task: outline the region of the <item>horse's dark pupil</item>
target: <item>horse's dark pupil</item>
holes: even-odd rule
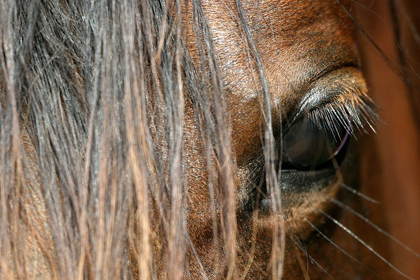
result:
[[[347,139],[348,132],[342,126],[336,123],[334,126],[334,133],[329,129],[318,126],[307,117],[304,117],[289,128],[284,137],[284,150],[289,162],[299,169],[314,169],[318,166],[323,164],[330,160],[340,151],[343,146],[343,144]]]

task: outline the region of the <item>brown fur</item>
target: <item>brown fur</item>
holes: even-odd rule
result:
[[[31,100],[39,81],[45,78],[30,67],[21,71],[30,84],[16,83],[9,66],[20,59],[9,52],[6,37],[12,26],[1,25],[2,55],[0,69],[0,85],[3,115],[9,117],[15,126],[0,135],[12,138],[13,147],[1,147],[2,160],[10,160],[11,170],[3,162],[0,167],[15,173],[1,176],[2,232],[0,273],[2,279],[122,279],[130,278],[205,279],[310,279],[384,278],[420,277],[420,260],[333,201],[337,199],[406,243],[415,251],[420,251],[419,195],[420,134],[415,111],[406,98],[416,90],[416,78],[403,71],[412,82],[401,82],[383,61],[368,53],[372,45],[360,47],[366,39],[347,13],[354,15],[354,6],[361,10],[358,20],[393,62],[399,59],[391,34],[378,34],[382,29],[361,7],[351,1],[313,0],[282,0],[240,1],[240,8],[234,0],[203,1],[201,10],[191,2],[175,1],[165,8],[169,19],[158,35],[146,33],[154,28],[144,0],[132,6],[142,11],[143,26],[130,25],[130,7],[113,12],[102,35],[94,32],[89,36],[105,36],[97,42],[106,43],[109,53],[93,46],[95,58],[102,63],[93,63],[92,77],[81,70],[85,62],[74,53],[64,51],[53,55],[66,57],[75,67],[69,78],[76,89],[87,131],[73,147],[74,167],[69,159],[60,166],[60,152],[51,148],[52,172],[44,161],[43,141],[55,142],[53,129],[44,139],[37,135],[40,123],[34,121]],[[379,106],[383,120],[376,135],[355,134],[360,140],[351,142],[348,154],[334,178],[301,191],[292,188],[280,190],[271,151],[307,93],[336,87],[342,91],[331,106],[364,107],[368,89]],[[63,131],[69,132],[71,112],[60,89],[50,85],[52,94],[59,96],[57,118],[63,118]],[[174,52],[173,71],[169,74],[158,67],[167,57],[161,53],[168,45]],[[250,194],[256,188],[258,197],[271,194],[268,209],[250,203]],[[188,84],[187,63],[194,66],[197,81],[208,79],[196,90]],[[202,12],[208,26],[208,34],[197,32],[197,12]],[[382,204],[377,205],[339,186],[343,182]],[[252,179],[256,177],[266,177],[267,190],[261,191]],[[335,223],[334,218],[371,247],[366,247]],[[375,3],[384,18],[390,17],[384,3]],[[120,61],[111,55],[120,47],[127,47]],[[377,257],[372,250],[393,264],[401,274]],[[169,89],[165,74],[173,76],[174,87]],[[57,65],[46,63],[53,71],[66,72]],[[89,91],[90,78],[100,86]],[[124,71],[121,82],[114,73]],[[98,93],[97,103],[89,101]],[[403,24],[403,37],[409,31]],[[145,40],[138,43],[133,34]],[[38,58],[29,57],[30,65]],[[407,96],[393,93],[407,91]],[[22,94],[13,91],[21,86]],[[75,173],[66,177],[68,169]],[[211,47],[205,45],[210,37]],[[2,15],[7,15],[3,4]],[[362,67],[368,81],[362,76]]]

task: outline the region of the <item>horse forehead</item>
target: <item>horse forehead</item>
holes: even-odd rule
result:
[[[310,22],[318,17],[318,15],[326,12],[336,6],[335,1],[327,0],[313,0],[309,1],[305,0],[262,0],[258,1],[250,0],[241,0],[239,3],[243,11],[254,19],[261,16],[267,19],[274,19],[280,21],[284,30],[291,30],[299,28],[304,24]],[[214,8],[215,13],[219,15],[229,13],[231,16],[232,14],[226,10],[232,10],[236,5],[236,0],[228,0],[224,1],[216,1],[218,4],[214,5],[215,2],[210,3]],[[259,27],[263,27],[266,22],[255,22]]]
[[[251,30],[257,36],[268,36],[276,35],[285,39],[296,36],[299,31],[308,27],[312,28],[317,22],[326,27],[334,26],[334,22],[345,20],[347,16],[342,7],[349,7],[348,0],[335,1],[331,0],[262,0],[258,1],[252,0],[247,0],[243,1],[239,0],[239,4]],[[241,28],[237,21],[240,21],[237,7],[236,0],[222,0],[216,1],[210,0],[206,0],[202,2],[212,26],[229,27],[229,23],[235,23],[232,27]]]
[[[242,11],[266,71],[266,75],[272,92],[277,93],[304,92],[307,82],[329,69],[342,65],[357,64],[357,58],[354,40],[354,27],[346,13],[336,1],[330,0],[256,0],[240,1]],[[216,50],[219,55],[227,89],[232,92],[247,98],[251,98],[258,94],[259,84],[255,70],[256,66],[245,29],[236,5],[235,0],[217,1],[203,1],[203,6],[211,28]],[[344,6],[348,6],[348,1],[340,1]]]

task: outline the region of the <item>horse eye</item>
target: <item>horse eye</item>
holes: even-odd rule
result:
[[[298,169],[313,169],[321,167],[335,157],[344,147],[349,134],[347,130],[338,122],[330,123],[327,127],[318,125],[305,116],[290,127],[284,136],[284,152],[289,162]]]

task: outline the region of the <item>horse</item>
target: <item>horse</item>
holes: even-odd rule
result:
[[[201,0],[43,1],[2,0],[0,8],[0,175],[0,279],[11,279],[377,279],[413,279],[420,276],[418,184],[420,104],[417,94],[419,45],[415,1],[285,0]]]

